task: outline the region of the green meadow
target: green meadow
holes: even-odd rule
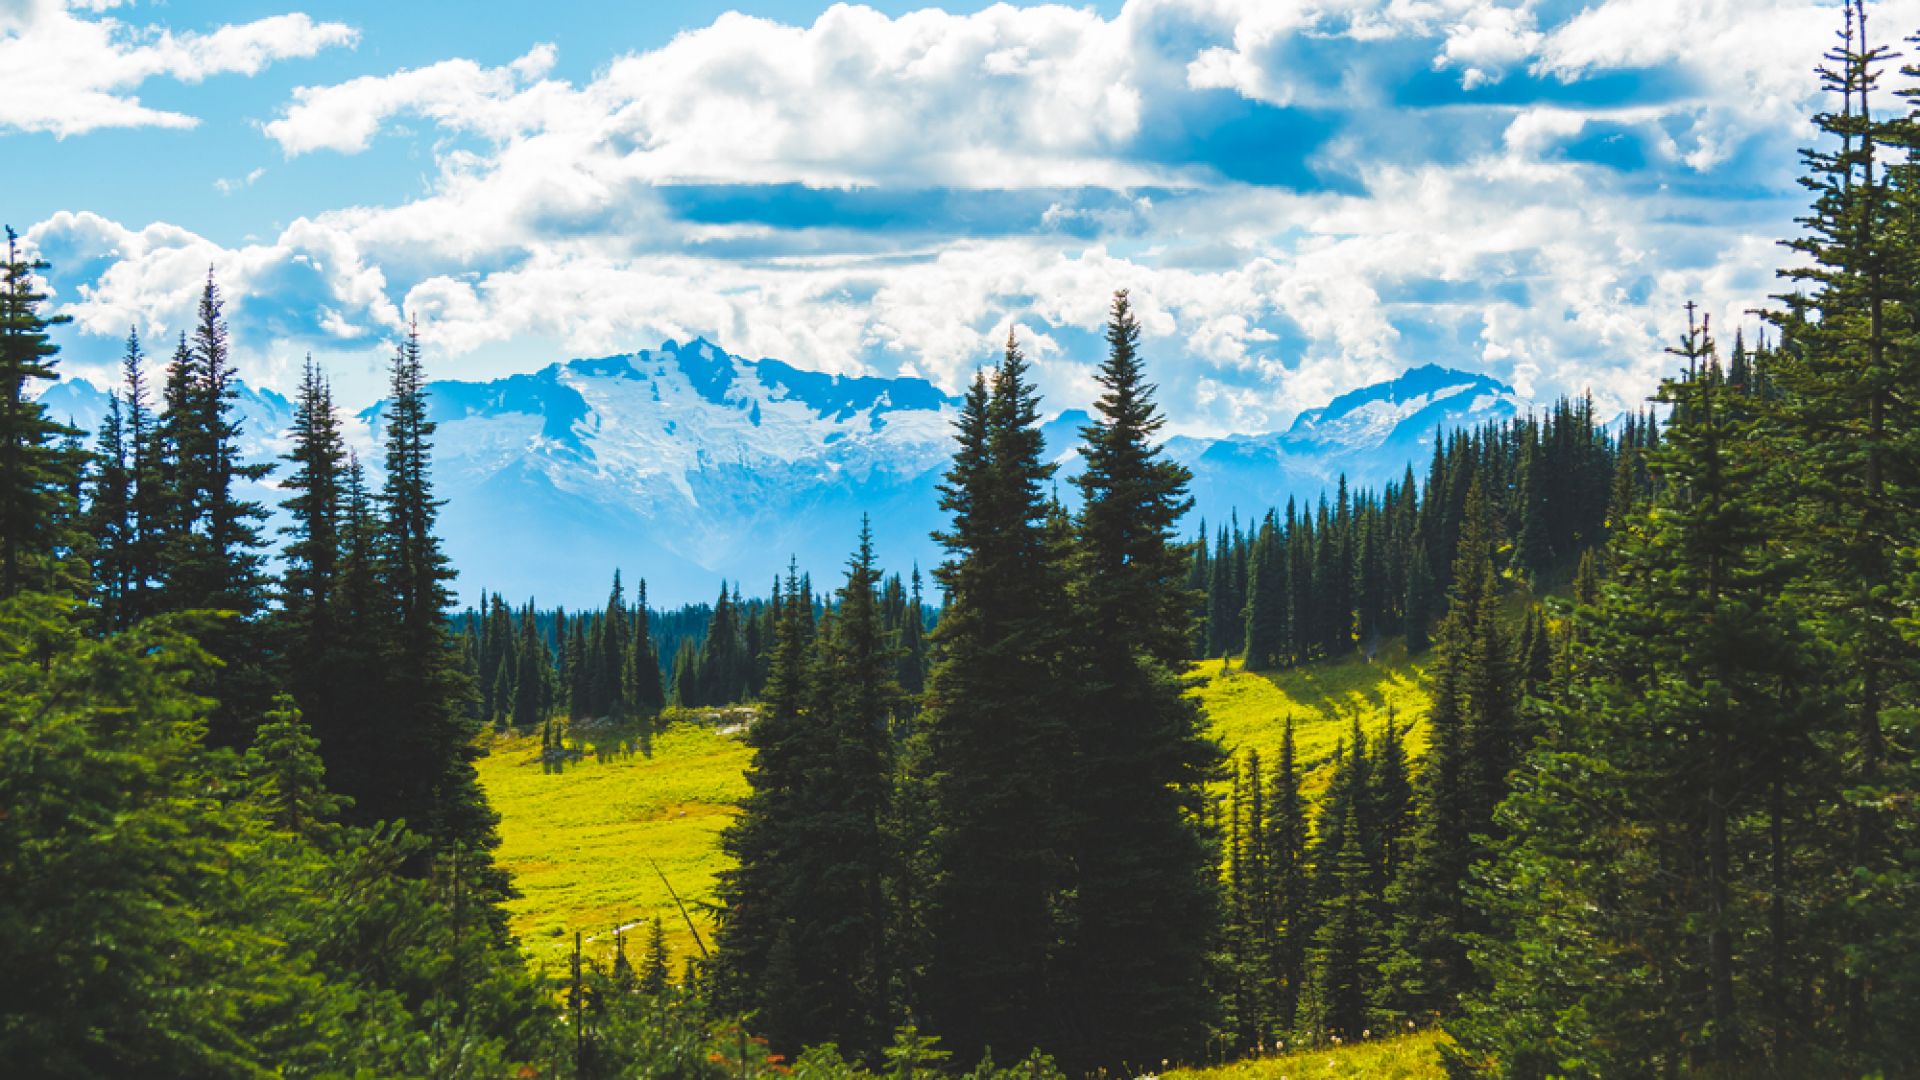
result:
[[[590,940],[589,951],[609,951],[612,929],[661,917],[677,963],[698,947],[667,886],[669,882],[710,944],[715,877],[725,864],[717,840],[747,790],[743,775],[750,756],[740,737],[745,712],[737,709],[718,712],[668,712],[669,725],[643,749],[629,735],[588,733],[568,745],[575,754],[556,771],[542,761],[537,735],[497,736],[478,767],[482,784],[501,819],[498,861],[511,872],[520,895],[508,904],[514,930],[531,954],[557,964],[565,958],[576,930]],[[1409,753],[1418,756],[1426,747],[1424,717],[1428,704],[1419,669],[1396,642],[1370,660],[1361,656],[1279,672],[1251,672],[1213,660],[1196,665],[1193,695],[1201,702],[1216,737],[1235,754],[1257,748],[1268,768],[1275,759],[1285,719],[1294,718],[1296,746],[1310,792],[1324,788],[1336,746],[1349,738],[1355,716],[1370,739],[1383,730],[1389,715],[1408,732]]]
[[[1425,719],[1430,703],[1423,680],[1424,668],[1408,661],[1403,644],[1396,640],[1369,659],[1361,655],[1274,672],[1251,672],[1217,659],[1203,662],[1193,669],[1200,680],[1192,692],[1201,702],[1215,737],[1235,756],[1257,749],[1265,768],[1271,768],[1277,756],[1286,719],[1293,718],[1297,761],[1307,773],[1306,790],[1316,793],[1326,786],[1336,748],[1350,740],[1355,717],[1369,740],[1379,737],[1390,718],[1405,733],[1410,758],[1423,756],[1429,739]]]
[[[671,723],[644,748],[631,739],[587,738],[557,772],[542,761],[538,736],[499,736],[477,767],[489,800],[501,817],[498,862],[512,874],[519,896],[508,904],[514,930],[535,957],[558,963],[569,951],[574,930],[594,940],[591,951],[610,950],[613,928],[661,917],[675,958],[686,957],[696,946],[667,886],[679,894],[703,936],[711,939],[711,901],[717,874],[725,863],[717,839],[746,791],[744,772],[750,754],[738,734],[737,709],[718,722],[682,718]]]
[[[1348,1077],[1370,1080],[1438,1080],[1446,1075],[1437,1056],[1444,1035],[1434,1030],[1387,1039],[1278,1054],[1206,1069],[1181,1069],[1167,1072],[1161,1080],[1343,1080]]]

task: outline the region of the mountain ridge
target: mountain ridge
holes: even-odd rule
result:
[[[958,399],[919,377],[845,376],[809,371],[770,358],[746,359],[698,338],[610,356],[556,361],[537,370],[486,381],[440,380],[428,385],[429,416],[436,424],[436,485],[443,500],[442,530],[464,600],[484,590],[576,607],[598,603],[615,568],[649,581],[655,604],[707,600],[723,580],[768,580],[793,558],[815,574],[830,575],[843,563],[866,514],[885,566],[929,569],[942,555],[929,534],[943,525],[936,488],[950,454]],[[1302,413],[1282,432],[1167,439],[1167,453],[1193,471],[1194,521],[1254,516],[1291,498],[1315,498],[1342,473],[1362,488],[1389,481],[1431,449],[1435,432],[1512,417],[1526,404],[1498,379],[1427,364]],[[260,461],[282,455],[293,404],[273,390],[242,389],[238,402],[245,456]],[[1068,408],[1042,425],[1049,459],[1061,464],[1061,497],[1072,500],[1079,429],[1091,420],[1085,410]],[[104,413],[105,392],[69,379],[47,389],[41,400],[92,431]],[[356,438],[377,441],[384,401],[357,412]],[[248,497],[277,502],[271,480]],[[362,444],[363,458],[377,470],[379,456]]]

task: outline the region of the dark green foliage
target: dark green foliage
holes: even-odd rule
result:
[[[1064,680],[1066,583],[1064,555],[1049,533],[1046,487],[1055,470],[1044,461],[1037,402],[1023,357],[1010,336],[1005,356],[990,381],[976,378],[957,424],[960,445],[942,488],[942,506],[954,515],[952,528],[940,537],[951,557],[936,573],[949,598],[935,637],[941,659],[934,669],[924,722],[933,809],[932,883],[927,933],[931,943],[925,994],[930,1014],[948,1039],[965,1053],[1021,1051],[1059,1038],[1056,997],[1063,992],[1057,904],[1068,883],[1066,818],[1060,765],[1071,753]]]
[[[1188,505],[1186,469],[1165,458],[1153,440],[1163,424],[1136,350],[1139,330],[1125,292],[1115,295],[1108,332],[1109,354],[1095,378],[1102,388],[1094,424],[1083,432],[1086,469],[1076,480],[1085,497],[1077,528],[1074,609],[1085,671],[1076,712],[1076,827],[1071,846],[1077,877],[1069,941],[1067,1001],[1078,1042],[1066,1056],[1070,1061],[1121,1064],[1197,1053],[1214,1011],[1205,989],[1220,902],[1215,839],[1204,823],[1202,785],[1220,765],[1220,749],[1205,735],[1196,703],[1185,696],[1177,668],[1186,653],[1192,600],[1183,588],[1188,568],[1172,533]]]
[[[0,725],[0,868],[9,884],[0,896],[0,1055],[39,1077],[499,1074],[544,1055],[549,1023],[540,995],[514,951],[466,930],[431,884],[394,875],[417,842],[396,831],[343,832],[330,820],[338,801],[326,792],[311,736],[283,698],[242,763],[202,747],[208,702],[191,691],[207,655],[170,625],[151,622],[98,642],[73,637],[57,600],[22,596],[0,609],[0,680],[7,723]],[[466,956],[457,988],[448,984],[448,958]]]
[[[1469,486],[1452,578],[1455,582],[1447,613],[1440,625],[1431,670],[1430,749],[1419,787],[1419,814],[1393,894],[1396,913],[1390,969],[1394,1005],[1404,1013],[1446,1012],[1475,981],[1466,950],[1466,935],[1481,927],[1463,892],[1471,865],[1484,854],[1483,837],[1493,830],[1493,810],[1505,793],[1507,774],[1519,749],[1510,645],[1500,624],[1498,585],[1494,572],[1491,510],[1477,480]]]
[[[240,497],[239,482],[263,479],[271,467],[239,462],[240,425],[234,417],[237,374],[221,295],[210,270],[200,297],[192,338],[183,336],[168,372],[165,390],[167,408],[158,422],[158,474],[167,486],[158,504],[166,518],[161,530],[164,568],[160,610],[217,612],[224,615],[201,628],[200,639],[223,663],[211,676],[207,689],[218,701],[209,737],[223,745],[242,745],[250,736],[248,726],[270,698],[269,660],[257,622],[268,601],[261,505]]]
[[[719,930],[718,993],[727,1006],[749,1012],[775,1048],[793,1049],[831,1039],[861,1055],[875,1053],[888,1029],[893,975],[886,946],[888,877],[893,871],[892,845],[883,827],[891,801],[893,718],[900,702],[893,645],[883,630],[870,534],[865,528],[832,615],[815,631],[810,596],[791,572],[774,646],[765,711],[748,736],[756,754],[747,778],[752,792],[722,842],[738,864],[723,874],[720,891],[725,907]]]
[[[1500,817],[1506,837],[1489,879],[1513,883],[1479,894],[1496,922],[1476,940],[1476,956],[1494,981],[1455,1028],[1471,1052],[1499,1054],[1507,1074],[1532,1075],[1547,1063],[1576,1076],[1641,1074],[1712,1065],[1789,1071],[1813,1047],[1804,1000],[1790,1022],[1783,1011],[1801,983],[1786,969],[1794,949],[1772,905],[1783,902],[1779,844],[1803,827],[1777,818],[1781,794],[1802,802],[1815,793],[1807,737],[1818,715],[1817,679],[1803,614],[1781,588],[1790,567],[1775,544],[1782,522],[1758,495],[1764,459],[1742,447],[1754,415],[1721,373],[1703,328],[1686,338],[1687,373],[1662,389],[1674,412],[1665,448],[1651,457],[1662,491],[1651,512],[1631,523],[1615,542],[1616,575],[1578,616],[1582,646],[1571,686],[1545,711],[1546,735]],[[1815,987],[1834,974],[1805,971]]]
[[[36,384],[58,379],[53,358],[59,348],[49,338],[50,329],[68,320],[44,314],[41,308],[46,299],[34,277],[46,264],[27,260],[18,252],[14,230],[6,228],[7,252],[0,276],[0,599],[10,598],[25,590],[62,588],[72,583],[59,563],[76,538],[62,531],[60,523],[72,513],[69,492],[78,479],[78,462],[60,446],[70,430],[49,418],[37,399]]]

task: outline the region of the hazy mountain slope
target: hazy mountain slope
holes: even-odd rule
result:
[[[871,516],[879,554],[888,568],[932,567],[940,553],[928,534],[943,524],[935,489],[950,452],[955,400],[921,378],[849,378],[804,371],[775,360],[740,358],[698,340],[620,356],[573,360],[491,382],[436,381],[428,390],[436,434],[436,482],[445,504],[442,528],[466,599],[485,589],[575,607],[602,602],[613,567],[648,580],[655,604],[711,599],[723,577],[760,593],[791,556],[823,582],[836,580],[865,513]],[[1302,414],[1285,432],[1169,440],[1168,452],[1194,470],[1195,515],[1219,523],[1236,510],[1244,523],[1290,497],[1313,500],[1343,471],[1361,487],[1395,478],[1410,461],[1422,468],[1436,430],[1506,418],[1525,406],[1509,388],[1487,377],[1425,366]],[[247,457],[263,461],[283,454],[292,405],[277,393],[243,388],[238,405]],[[50,387],[42,398],[57,416],[93,430],[105,412],[105,394],[82,381]],[[1063,464],[1060,491],[1071,502],[1078,431],[1089,418],[1075,409],[1046,424],[1049,456]],[[380,404],[362,412],[351,434],[376,473]],[[274,502],[271,486],[252,495]]]

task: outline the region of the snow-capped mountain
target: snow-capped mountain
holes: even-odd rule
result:
[[[823,583],[836,582],[864,515],[870,515],[880,558],[889,569],[930,568],[940,556],[929,532],[943,525],[935,487],[951,452],[956,400],[921,378],[830,377],[770,359],[746,360],[699,340],[613,357],[573,360],[490,382],[442,381],[429,386],[443,531],[466,600],[483,589],[577,607],[603,600],[613,567],[647,580],[656,605],[710,599],[726,578],[759,593],[791,557]],[[1430,454],[1435,431],[1510,417],[1525,406],[1510,388],[1488,377],[1426,366],[1301,414],[1286,432],[1169,440],[1168,451],[1194,471],[1195,516],[1218,522],[1236,510],[1244,522],[1291,497],[1314,500],[1343,471],[1358,486],[1379,485]],[[247,389],[237,403],[246,451],[256,461],[283,454],[292,405],[278,393]],[[86,383],[68,381],[42,396],[57,417],[96,430],[106,396]],[[1050,455],[1063,464],[1061,494],[1070,497],[1079,430],[1089,419],[1078,409],[1057,415],[1044,427]],[[360,437],[378,437],[382,405],[361,412]]]
[[[790,556],[822,577],[835,577],[857,537],[862,512],[871,515],[877,548],[890,568],[931,562],[936,477],[948,453],[954,401],[925,380],[838,377],[803,371],[775,360],[746,360],[696,340],[628,355],[571,361],[489,383],[440,382],[430,386],[431,415],[436,424],[436,481],[447,502],[442,523],[464,590],[497,589],[517,599],[533,593],[578,605],[603,595],[614,567],[647,579],[656,603],[711,598],[723,576],[761,591]],[[364,414],[377,435],[380,406]]]
[[[1512,418],[1527,405],[1509,386],[1487,376],[1427,365],[1409,370],[1397,378],[1345,393],[1324,407],[1300,413],[1285,432],[1256,435],[1237,435],[1215,440],[1174,438],[1168,442],[1169,453],[1194,471],[1195,512],[1217,523],[1236,510],[1244,521],[1292,498],[1314,500],[1343,474],[1357,487],[1375,486],[1397,478],[1410,463],[1419,472],[1432,452],[1437,432]]]

